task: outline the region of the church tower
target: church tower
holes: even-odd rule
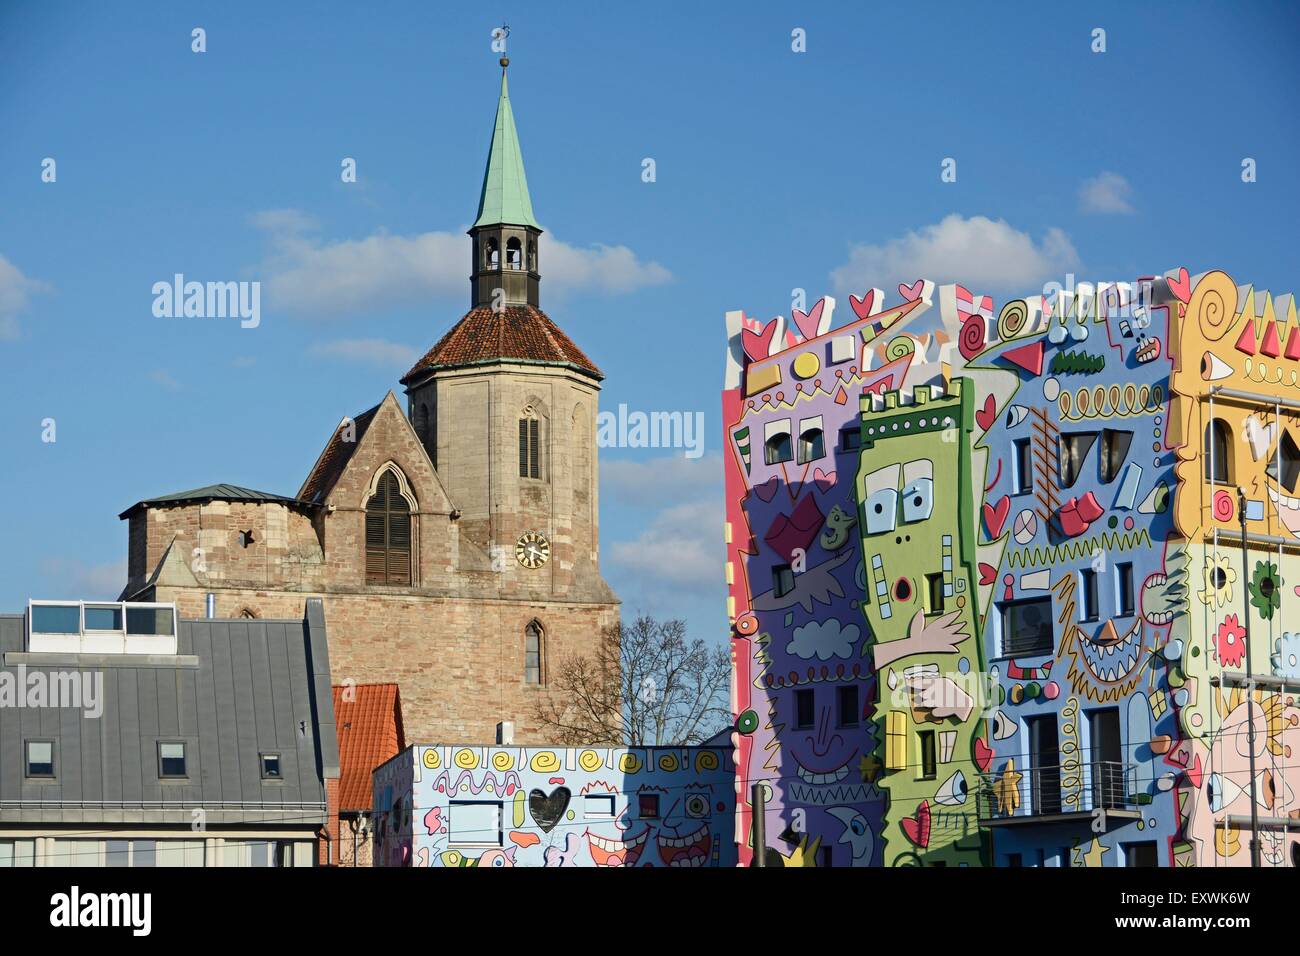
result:
[[[457,509],[460,568],[497,571],[494,582],[501,597],[606,604],[617,600],[599,574],[596,415],[602,373],[539,307],[541,229],[534,216],[507,80],[508,59],[503,58],[500,94],[476,218],[471,229],[471,309],[401,380],[407,394],[409,418]]]

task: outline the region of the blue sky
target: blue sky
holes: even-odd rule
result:
[[[1288,4],[719,4],[593,5],[370,3],[8,3],[0,6],[0,529],[0,610],[19,610],[29,597],[110,595],[124,578],[126,527],[115,515],[140,498],[220,481],[294,494],[339,417],[371,406],[468,307],[468,239],[493,120],[499,72],[489,33],[503,19],[510,24],[511,91],[542,241],[542,305],[607,373],[601,407],[704,412],[709,444],[697,462],[651,449],[602,452],[602,561],[627,610],[686,617],[699,637],[725,640],[719,411],[725,310],[788,315],[792,288],[840,296],[922,275],[1003,297],[1075,274],[1091,280],[1125,279],[1174,267],[1217,268],[1276,292],[1298,287],[1300,17]],[[242,330],[234,320],[154,318],[151,285],[178,272],[199,280],[263,282],[261,326]],[[342,158],[357,159],[358,183],[340,182]],[[1242,158],[1256,159],[1258,182],[1241,182]],[[207,53],[191,52],[193,27],[207,30]],[[940,182],[940,162],[957,160],[957,182]],[[57,182],[40,181],[44,158],[56,159]],[[1092,30],[1106,30],[1106,53],[1092,53]],[[41,442],[45,418],[57,421],[57,442]],[[791,51],[793,29],[806,30],[806,53]],[[656,182],[641,181],[645,157],[656,161]]]

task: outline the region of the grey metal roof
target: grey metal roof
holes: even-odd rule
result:
[[[311,503],[297,498],[259,491],[235,485],[221,483],[164,495],[138,502],[118,516],[124,519],[138,509],[145,507],[162,507],[183,504],[212,501],[237,501],[268,502],[309,507]]]
[[[338,756],[323,608],[319,599],[308,599],[304,620],[181,620],[177,656],[31,654],[23,651],[24,619],[19,615],[0,616],[0,673],[78,671],[85,675],[102,674],[103,715],[94,719],[79,709],[0,707],[0,823],[118,823],[132,825],[191,824],[194,808],[204,808],[208,826],[250,824],[317,827],[325,820],[325,778],[338,776]],[[56,779],[47,781],[26,778],[24,740],[55,740]],[[158,741],[186,741],[187,780],[159,779]],[[260,753],[280,754],[281,780],[261,779]]]

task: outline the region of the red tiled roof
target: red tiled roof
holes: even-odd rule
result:
[[[365,684],[333,687],[340,762],[339,807],[340,811],[369,810],[372,805],[371,773],[375,768],[405,749],[398,684]],[[344,691],[350,691],[351,700],[344,700]]]
[[[547,315],[535,306],[506,306],[501,312],[485,306],[472,309],[418,361],[400,381],[405,384],[422,372],[438,367],[457,367],[511,360],[573,367],[598,379],[603,378],[602,373]]]
[[[380,406],[378,405],[358,415],[353,419],[355,435],[353,441],[347,442],[343,441],[344,430],[341,424],[334,432],[324,451],[300,490],[298,497],[304,501],[319,504],[338,479],[351,456],[359,444]]]

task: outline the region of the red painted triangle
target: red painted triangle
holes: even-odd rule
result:
[[[1235,345],[1236,349],[1248,355],[1256,355],[1254,327],[1253,322],[1248,320],[1245,325],[1242,332]]]
[[[1284,353],[1285,357],[1290,360],[1300,360],[1300,326],[1293,327],[1289,335]]]
[[[1276,321],[1269,323],[1260,346],[1260,351],[1267,356],[1271,358],[1277,358],[1281,353],[1281,346],[1279,337],[1276,326]]]
[[[1003,353],[1002,357],[1036,376],[1042,375],[1044,352],[1044,343],[1040,340],[1011,349]]]

